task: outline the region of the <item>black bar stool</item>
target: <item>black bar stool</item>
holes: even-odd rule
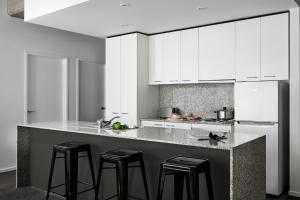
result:
[[[96,195],[96,187],[94,171],[92,160],[90,145],[79,142],[67,142],[62,144],[54,145],[53,148],[52,158],[50,172],[48,181],[47,200],[49,199],[49,193],[51,192],[66,198],[66,200],[77,200],[77,195],[94,189]],[[86,183],[78,180],[78,157],[88,157],[93,184]],[[55,163],[56,159],[58,159],[63,157],[65,165],[65,183],[54,186],[52,186],[52,180]],[[79,183],[90,186],[92,187],[79,192],[77,192],[77,184]],[[55,188],[62,187],[60,186],[65,186],[65,195],[59,194],[51,190]],[[81,156],[78,154],[82,152],[86,152],[88,156]],[[63,156],[57,157],[57,153],[63,154]]]
[[[128,168],[136,168],[136,167],[140,168],[142,173],[144,186],[146,197],[147,200],[149,200],[149,193],[148,188],[144,163],[143,156],[142,152],[138,151],[127,150],[121,149],[116,150],[108,151],[100,155],[99,166],[99,170],[97,182],[97,197],[100,185],[102,173],[104,169],[116,169],[117,179],[117,194],[114,195],[106,199],[111,199],[118,196],[118,200],[127,200],[128,198],[137,199],[141,199],[136,197],[130,196],[128,194]],[[104,167],[104,163],[109,163],[115,165],[114,167]],[[135,162],[139,162],[139,165],[131,166],[128,165]]]
[[[178,156],[179,157],[172,158],[161,163],[160,168],[159,182],[158,191],[158,195],[157,200],[162,200],[165,178],[166,175],[174,175],[174,200],[183,200],[183,191],[184,179],[186,180],[187,194],[188,200],[199,200],[199,181],[198,177],[200,173],[205,173],[208,191],[209,199],[214,200],[213,189],[209,161],[195,158],[186,157]]]

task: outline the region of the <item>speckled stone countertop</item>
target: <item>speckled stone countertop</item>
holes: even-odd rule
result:
[[[68,121],[64,122],[45,122],[19,125],[19,127],[23,127],[49,130],[66,132],[70,132],[78,134],[96,135],[100,136],[121,138],[128,139],[145,141],[174,144],[206,148],[218,149],[223,150],[231,150],[243,144],[248,143],[266,135],[262,133],[253,134],[232,132],[226,134],[227,139],[223,140],[223,142],[219,142],[212,140],[198,140],[198,138],[208,138],[209,131],[200,130],[196,129],[188,130],[177,129],[161,128],[148,127],[144,128],[132,129],[124,131],[116,131],[112,130],[98,129],[95,123],[87,122],[82,122]]]

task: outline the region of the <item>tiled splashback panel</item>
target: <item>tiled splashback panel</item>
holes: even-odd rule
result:
[[[203,118],[215,118],[216,114],[213,112],[224,107],[233,108],[234,104],[234,83],[218,84],[214,84],[210,83],[208,84],[200,84],[178,85],[164,85],[160,86],[160,106],[175,107],[180,109],[181,114],[192,113],[196,116],[199,116]]]

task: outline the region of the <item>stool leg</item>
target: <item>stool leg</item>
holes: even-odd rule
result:
[[[78,153],[76,152],[70,152],[70,196],[71,200],[77,200],[77,192],[78,174]]]
[[[69,169],[70,169],[68,161],[68,157],[69,157],[67,153],[64,153],[64,163],[65,167],[64,165],[65,171],[65,190],[66,200],[70,200],[70,174]]]
[[[49,174],[48,185],[46,200],[50,199],[49,198],[50,190],[51,190],[52,180],[55,163],[56,157],[56,150],[53,148],[51,163],[50,172]]]
[[[193,172],[190,172],[189,175],[189,179],[190,179],[189,181],[191,193],[190,192],[191,196],[191,199],[194,200],[199,200],[199,183],[198,174]]]
[[[97,193],[96,188],[95,176],[93,164],[92,158],[91,151],[90,147],[88,147],[88,150],[87,150],[89,162],[91,175],[92,177],[93,185],[95,193],[95,199],[97,200],[97,195],[96,197]]]
[[[214,200],[213,188],[212,181],[211,173],[209,163],[205,170],[205,174],[206,178],[207,186],[209,198],[209,200]]]
[[[162,200],[163,194],[164,185],[165,181],[165,174],[162,163],[160,166],[159,180],[158,189],[157,200]]]
[[[187,195],[187,199],[190,200],[191,200],[191,192],[190,185],[189,184],[190,180],[188,175],[185,175],[186,183]]]
[[[119,161],[118,164],[119,182],[120,193],[119,194],[119,200],[127,200],[128,198],[128,163],[124,161]]]
[[[103,161],[101,157],[99,159],[99,164],[98,175],[96,189],[96,196],[95,200],[96,200],[98,199],[99,189],[101,181],[102,172],[103,168]]]
[[[146,200],[149,200],[149,193],[147,181],[145,167],[143,158],[143,156],[140,160],[141,169],[142,173],[144,186],[146,195]]]
[[[119,175],[119,168],[117,164],[116,167],[116,178],[117,188],[116,186],[117,190],[117,199],[120,200],[120,191],[119,184],[120,180]]]
[[[177,200],[183,200],[183,190],[184,180],[184,176],[181,174],[175,174],[174,177],[174,199]]]

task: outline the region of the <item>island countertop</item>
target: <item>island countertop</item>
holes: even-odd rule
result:
[[[234,148],[252,141],[265,136],[265,133],[257,133],[253,134],[238,132],[234,132],[234,126],[231,133],[227,133],[224,135],[228,138],[219,142],[212,140],[197,140],[200,138],[207,137],[210,131],[199,129],[186,130],[180,129],[159,128],[153,127],[147,127],[127,130],[123,131],[119,131],[103,129],[98,129],[95,123],[87,122],[66,121],[64,122],[43,122],[19,125],[19,127],[23,127],[40,129],[51,130],[76,133],[80,134],[95,135],[128,139],[145,141],[174,144],[190,146],[197,147],[218,149],[223,150],[231,150]]]

